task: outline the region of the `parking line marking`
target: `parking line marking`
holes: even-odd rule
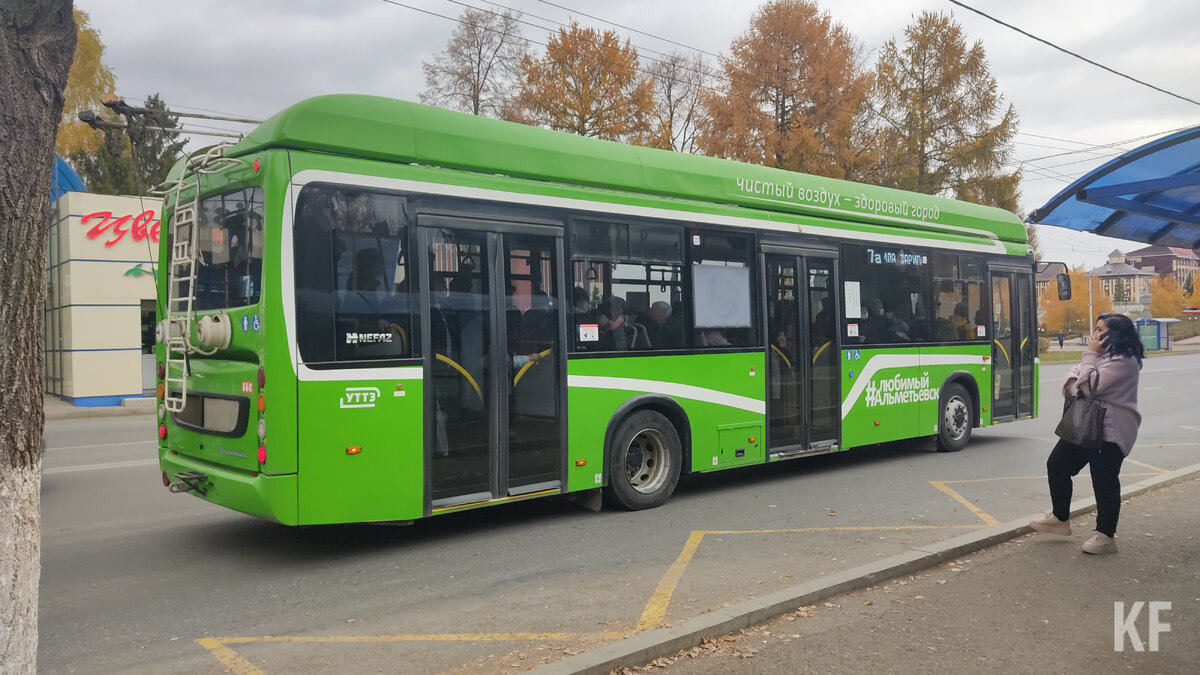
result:
[[[209,638],[202,638],[194,641],[207,650],[233,673],[237,675],[266,675],[266,673],[255,666],[224,644],[225,639]]]
[[[948,481],[929,481],[930,484],[959,502],[980,518],[988,526],[994,526],[999,524],[998,520],[983,511],[973,504],[947,485]]]
[[[1154,471],[1158,473],[1168,473],[1168,470],[1147,464],[1136,460],[1130,459],[1126,457],[1125,461]]]
[[[664,574],[651,597],[648,601],[636,626],[636,631],[646,630],[661,623],[665,617],[666,611],[674,590],[707,531],[693,531],[690,535],[681,552],[675,561]]]
[[[371,635],[319,636],[267,636],[218,638],[218,642],[225,644],[277,643],[378,643],[401,642],[448,642],[525,641],[544,641],[577,638],[587,639],[624,637],[625,632],[578,633],[559,632],[518,632],[514,633],[467,633]]]
[[[464,641],[474,642],[493,641],[544,641],[568,639],[619,639],[626,636],[625,632],[579,633],[563,633],[553,632],[539,633],[530,632],[526,633],[496,633],[434,634],[339,636],[266,636],[244,637],[202,638],[194,641],[206,649],[235,675],[268,675],[228,646],[232,644],[275,643],[360,643],[433,642]]]
[[[784,534],[796,534],[820,532],[849,531],[889,531],[943,529],[978,529],[978,526],[970,525],[945,526],[935,525],[915,525],[913,526],[857,526],[740,530],[698,530],[691,533],[681,552],[675,561],[663,576],[645,607],[635,629],[639,632],[654,628],[663,622],[673,593],[705,535]]]
[[[1016,476],[987,478],[938,481],[945,484],[961,484],[978,483],[1008,480],[1015,480],[1046,479],[1046,475],[1036,475],[1034,476]],[[1119,474],[1124,477],[1137,477],[1157,475],[1157,473],[1139,473],[1132,472]],[[1087,473],[1079,473],[1080,477],[1090,475]],[[1157,471],[1162,473],[1162,470]]]

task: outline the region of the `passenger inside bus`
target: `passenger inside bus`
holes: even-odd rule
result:
[[[649,347],[656,349],[672,349],[680,347],[680,324],[672,318],[674,312],[671,304],[664,301],[653,302],[646,314],[646,319],[642,324],[646,330]]]

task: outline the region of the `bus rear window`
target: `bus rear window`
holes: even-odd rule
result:
[[[241,189],[206,198],[201,201],[197,237],[197,244],[200,263],[197,267],[194,306],[197,310],[212,310],[242,307],[257,304],[261,291],[263,248],[263,190],[258,187]]]

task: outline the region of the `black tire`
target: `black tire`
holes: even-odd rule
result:
[[[670,497],[677,485],[681,470],[682,454],[678,433],[668,419],[655,411],[643,410],[631,414],[620,423],[612,437],[607,453],[608,479],[604,491],[608,501],[629,510],[641,510],[660,506]]]
[[[965,448],[969,441],[974,424],[974,400],[964,386],[957,383],[950,383],[943,388],[939,401],[937,448],[938,452],[956,452]]]

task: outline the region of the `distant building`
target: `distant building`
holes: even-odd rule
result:
[[[1195,282],[1197,273],[1200,269],[1200,256],[1188,249],[1176,248],[1161,246],[1149,246],[1124,254],[1125,259],[1128,263],[1147,270],[1151,270],[1159,277],[1173,276],[1180,288],[1186,288],[1189,282]]]
[[[1101,292],[1112,301],[1113,312],[1127,315],[1133,318],[1140,318],[1146,316],[1150,300],[1150,281],[1159,276],[1155,272],[1139,268],[1128,263],[1127,256],[1117,249],[1109,254],[1108,263],[1092,270],[1086,271],[1089,278],[1099,279]]]
[[[1057,291],[1056,278],[1058,273],[1065,271],[1063,265],[1048,265],[1043,269],[1035,274],[1035,285],[1037,301],[1040,313],[1041,309],[1041,301],[1047,287],[1054,282],[1054,289],[1055,297],[1057,297]]]

